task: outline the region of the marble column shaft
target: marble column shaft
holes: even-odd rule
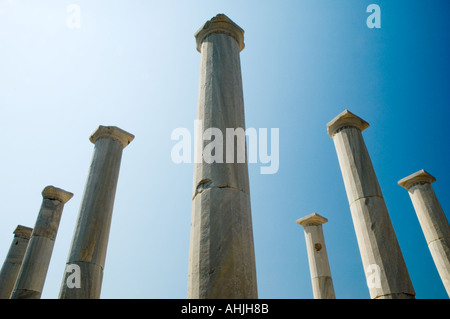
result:
[[[387,298],[391,299],[402,298],[415,298],[415,293],[407,269],[390,217],[368,152],[361,132],[368,127],[368,123],[347,110],[345,110],[327,125],[329,135],[333,140],[335,145],[349,203],[354,226],[366,277],[369,281],[374,274],[369,269],[379,269],[377,284],[368,286],[371,298]]]
[[[0,299],[9,299],[13,290],[18,275],[22,264],[32,231],[34,229],[20,225],[18,225],[14,232],[14,237],[3,265],[0,272]]]
[[[450,227],[445,214],[439,202],[431,184],[437,180],[425,170],[421,170],[399,181],[398,184],[407,190],[412,202],[429,248],[431,254],[437,269],[448,295],[450,296]]]
[[[43,200],[24,258],[15,286],[11,295],[11,299],[40,299],[43,289],[54,246],[63,210],[65,203],[73,197],[73,194],[64,190],[51,186],[46,186],[42,192]]]
[[[203,148],[212,141],[201,139],[196,141],[196,156],[200,161],[194,164],[193,191],[188,278],[188,298],[202,299],[207,298],[257,298],[256,273],[247,160],[243,163],[235,159],[231,164],[226,161],[209,163],[205,162]],[[225,138],[227,128],[240,128],[245,130],[245,122],[240,60],[240,52],[244,47],[243,37],[244,31],[226,16],[219,14],[206,23],[196,34],[197,49],[201,54],[199,94],[197,117],[204,129],[217,128]],[[246,149],[237,149],[237,142],[234,146],[235,153]],[[224,142],[222,152],[226,155],[226,147]]]
[[[115,197],[123,149],[134,139],[134,135],[114,126],[100,126],[89,139],[95,145],[93,156],[74,233],[63,279],[61,286],[59,298],[64,299],[100,299],[102,281]],[[80,268],[80,287],[68,287],[67,280],[72,273],[68,271],[74,264]]]
[[[314,213],[297,220],[297,224],[303,226],[304,230],[307,249],[313,292],[314,299],[335,299],[335,294],[327,252],[324,237],[322,224],[327,222],[328,220],[318,214]]]

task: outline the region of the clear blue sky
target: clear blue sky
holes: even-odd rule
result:
[[[249,165],[253,223],[259,298],[313,298],[303,228],[295,223],[296,219],[316,211],[330,220],[323,226],[330,264],[337,298],[370,298],[333,141],[326,133],[326,124],[343,110],[348,109],[371,124],[363,133],[418,298],[448,298],[433,262],[407,191],[396,184],[398,180],[423,168],[437,178],[433,186],[448,219],[450,208],[449,126],[450,84],[450,26],[448,1],[317,0],[275,1],[55,1],[10,1],[0,0],[0,131],[3,151],[0,160],[0,191],[2,202],[0,213],[0,260],[6,257],[17,224],[33,227],[42,201],[41,192],[46,185],[54,185],[75,193],[64,209],[42,298],[57,298],[93,151],[89,136],[100,125],[115,125],[134,134],[136,138],[124,151],[115,204],[101,298],[186,298],[193,164],[174,164],[171,159],[171,131],[182,126],[193,131],[196,116],[200,55],[195,48],[194,34],[202,24],[218,13],[225,13],[245,30],[245,48],[241,53],[246,126],[257,128],[280,128],[280,170],[274,175],[260,175],[260,163]],[[381,29],[368,29],[366,8],[373,2],[381,7]],[[80,29],[70,29],[67,25],[67,6],[72,3],[79,5],[81,12]]]

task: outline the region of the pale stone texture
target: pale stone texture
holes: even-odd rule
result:
[[[14,237],[9,250],[6,258],[0,272],[0,299],[9,299],[13,290],[14,286],[22,264],[32,231],[34,229],[20,225],[18,225],[14,232]]]
[[[200,141],[196,146],[195,157],[201,160],[194,165],[193,192],[188,280],[188,298],[202,299],[207,298],[257,298],[256,272],[252,225],[249,183],[247,160],[243,163],[224,163],[207,163],[203,161],[202,150],[210,141]],[[223,155],[226,155],[225,136],[226,128],[241,128],[245,131],[245,123],[240,58],[239,53],[244,47],[242,29],[224,15],[219,14],[208,22],[196,33],[197,49],[201,54],[201,61],[198,108],[197,115],[205,130],[212,127],[220,129],[224,137]],[[234,148],[236,155],[237,149],[236,142]]]
[[[39,299],[41,296],[47,273],[63,210],[65,203],[72,198],[73,194],[64,190],[52,186],[48,186],[42,191],[43,200],[24,258],[24,259],[10,299]]]
[[[344,182],[363,265],[368,282],[374,273],[367,271],[374,265],[380,267],[380,285],[368,285],[371,299],[382,298],[415,298],[415,292],[408,273],[407,269],[377,178],[361,132],[369,126],[367,122],[356,116],[347,110],[345,110],[327,125],[329,135],[334,142]]]
[[[297,220],[297,224],[303,226],[304,230],[307,249],[313,292],[314,299],[335,299],[335,294],[329,263],[324,237],[322,224],[326,223],[328,220],[316,213],[314,213]]]
[[[67,287],[67,278],[73,272],[65,272],[61,286],[59,298],[64,299],[95,299],[100,298],[102,280],[114,203],[123,149],[134,139],[133,135],[114,126],[99,126],[98,130],[90,137],[90,141],[95,144],[94,152],[74,233],[68,258],[67,265],[75,265],[80,266],[81,288]]]
[[[421,170],[399,181],[398,184],[408,190],[411,199],[430,251],[441,279],[450,298],[450,227],[448,221],[432,187],[431,183],[437,180],[425,170]]]

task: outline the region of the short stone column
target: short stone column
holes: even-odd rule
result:
[[[28,244],[33,229],[31,228],[20,225],[18,225],[13,233],[14,233],[14,237],[3,265],[0,272],[0,299],[9,299],[13,290],[17,277],[19,273]]]
[[[328,133],[334,142],[343,178],[358,243],[371,298],[414,298],[415,294],[399,244],[369,155],[361,132],[368,127],[368,123],[347,110],[327,124]]]
[[[90,141],[95,144],[94,152],[74,233],[65,272],[61,286],[59,298],[64,299],[95,299],[100,298],[102,280],[114,203],[123,149],[134,139],[134,135],[114,126],[100,126],[96,132],[90,137]],[[69,278],[72,274],[79,277],[80,283],[79,287],[68,285]]]
[[[439,274],[443,282],[445,288],[450,298],[450,226],[443,210],[438,200],[431,184],[437,180],[425,170],[421,170],[413,174],[400,180],[398,184],[407,190],[411,199],[426,240],[433,259]]]
[[[316,213],[314,213],[297,220],[297,224],[303,226],[305,235],[308,256],[313,292],[314,299],[335,299],[335,293],[328,259],[325,242],[322,225],[328,221],[327,219]]]
[[[42,192],[43,200],[24,258],[15,286],[11,295],[11,299],[39,299],[42,293],[48,269],[62,214],[65,203],[73,197],[73,194],[62,189],[51,186],[46,186]]]
[[[196,141],[193,188],[188,279],[188,298],[198,299],[213,298],[238,299],[257,298],[256,268],[252,226],[249,180],[244,134],[237,138],[237,142],[231,145],[235,138],[234,132],[245,132],[244,106],[240,62],[240,52],[244,47],[244,31],[226,16],[219,14],[203,25],[195,36],[198,50],[201,54],[199,96],[197,112],[197,119],[202,125]],[[207,151],[213,139],[216,144],[214,159],[212,153]],[[219,133],[223,136],[223,144],[218,139]],[[210,134],[215,135],[215,139]]]

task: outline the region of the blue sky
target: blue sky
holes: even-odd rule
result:
[[[171,132],[180,126],[193,131],[197,104],[200,56],[195,47],[194,34],[202,24],[218,13],[224,13],[244,29],[246,47],[241,54],[246,126],[256,128],[280,128],[279,171],[272,175],[260,175],[261,163],[249,164],[251,198],[259,298],[313,298],[303,229],[295,220],[316,211],[329,219],[323,228],[337,298],[369,298],[363,269],[349,208],[333,142],[327,134],[326,124],[346,108],[371,124],[363,134],[418,298],[448,298],[433,262],[407,191],[396,184],[398,180],[423,168],[437,178],[433,186],[448,219],[450,207],[449,126],[450,82],[448,1],[363,1],[359,0],[249,1],[32,1],[0,0],[0,133],[3,138],[3,155],[0,159],[0,193],[3,199],[0,214],[0,259],[7,254],[17,224],[33,227],[42,201],[41,192],[45,186],[52,185],[74,192],[74,197],[65,205],[42,298],[57,298],[93,151],[89,138],[99,125],[115,125],[137,136],[124,151],[115,203],[101,298],[186,298],[193,164],[173,164]],[[366,7],[373,2],[381,7],[381,29],[368,29]],[[72,2],[81,8],[80,28],[69,29],[67,8]]]

